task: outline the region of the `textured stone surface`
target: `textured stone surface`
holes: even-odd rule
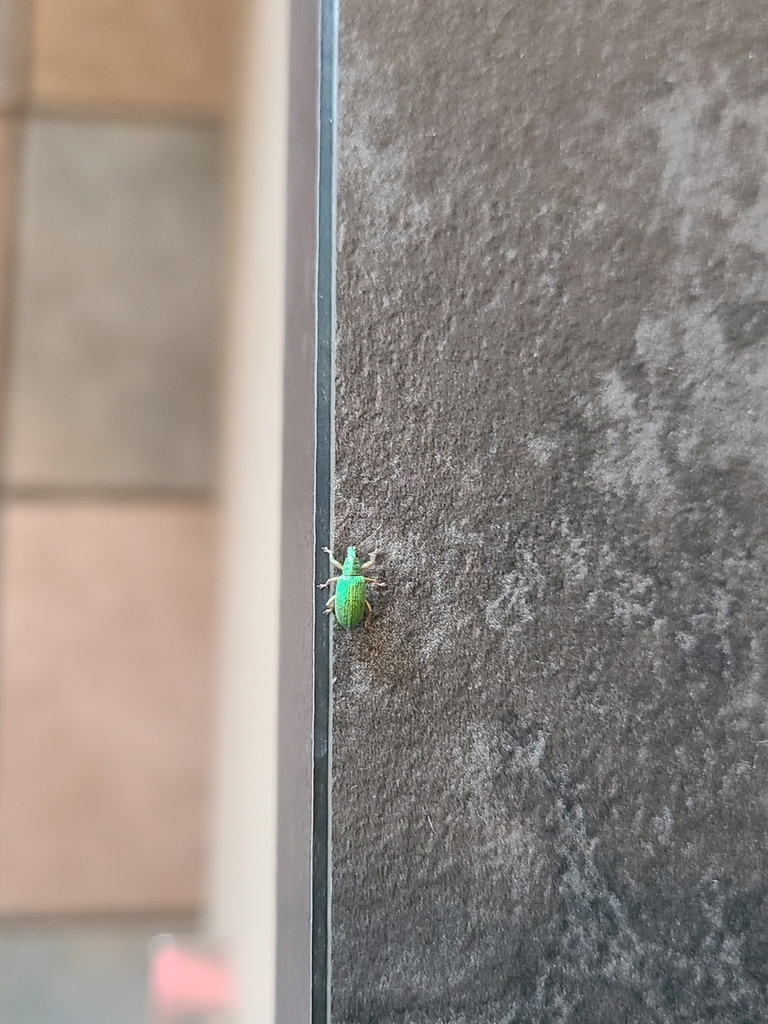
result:
[[[37,119],[25,126],[9,403],[7,478],[17,487],[163,488],[200,489],[213,486],[218,362],[222,298],[223,150],[221,131],[211,128]]]
[[[0,915],[195,908],[202,897],[205,806],[213,666],[214,513],[210,507],[187,503],[14,502],[4,513],[0,670]]]
[[[605,1024],[756,1023],[768,1017],[767,731],[768,452],[768,26],[756,3],[549,0],[536,4],[341,3],[336,546],[371,537],[390,587],[371,631],[335,637],[333,1015],[338,1024],[458,1022]]]

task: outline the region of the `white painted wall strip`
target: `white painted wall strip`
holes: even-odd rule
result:
[[[275,984],[277,719],[281,494],[281,470],[289,5],[287,0],[257,0],[249,4],[244,44],[244,93],[236,150],[234,281],[225,400],[221,617],[220,696],[216,756],[209,919],[211,930],[225,941],[234,966],[240,998],[239,1024],[263,1024],[273,1021]]]

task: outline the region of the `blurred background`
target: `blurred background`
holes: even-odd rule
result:
[[[238,0],[0,0],[0,258],[2,262],[2,539],[0,589],[0,1020],[4,1024],[124,1024],[144,1021],[147,942],[155,933],[195,931],[203,900],[211,746],[217,541],[217,455],[226,272],[227,141],[235,91]]]

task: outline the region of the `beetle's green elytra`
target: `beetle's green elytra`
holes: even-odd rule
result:
[[[360,625],[364,619],[367,626],[372,614],[371,606],[366,597],[366,584],[382,588],[386,585],[365,575],[365,571],[374,565],[375,558],[361,565],[354,546],[350,546],[347,550],[346,557],[343,564],[337,561],[329,548],[322,549],[329,554],[332,566],[340,570],[342,575],[332,577],[319,587],[324,588],[334,584],[336,589],[326,605],[326,613],[334,615],[336,621],[342,628],[351,629]]]

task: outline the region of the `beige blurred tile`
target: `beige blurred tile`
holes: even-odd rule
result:
[[[0,109],[6,109],[13,106],[23,98],[26,91],[28,46],[27,42],[29,11],[28,0],[0,0]]]
[[[41,504],[13,503],[4,517],[0,729],[0,913],[12,914],[193,907],[200,900],[204,834],[204,807],[211,707],[214,547],[214,514],[209,507],[179,503],[115,504]]]
[[[217,129],[36,119],[25,127],[9,404],[7,475],[18,487],[209,488],[213,483],[217,384],[222,303],[223,166],[221,133]]]
[[[36,100],[44,105],[127,105],[219,115],[229,111],[233,89],[239,0],[34,0],[33,55],[33,93]]]

